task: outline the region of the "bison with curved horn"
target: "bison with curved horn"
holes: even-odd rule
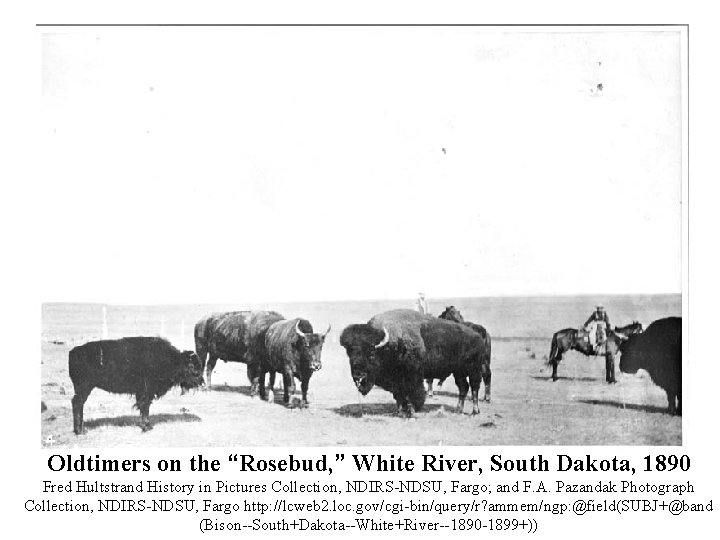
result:
[[[272,399],[266,394],[265,383],[265,373],[270,373],[269,389],[274,388],[275,373],[280,373],[283,379],[284,387],[284,401],[287,405],[290,401],[290,393],[295,391],[294,378],[299,379],[301,383],[302,399],[303,406],[308,404],[307,394],[311,375],[322,368],[321,359],[322,348],[326,337],[331,329],[330,325],[324,334],[314,333],[312,325],[305,319],[298,318],[294,319],[278,321],[272,324],[268,329],[265,336],[265,344],[267,355],[260,364],[259,373],[259,392],[262,399]]]
[[[374,316],[367,324],[356,324],[346,327],[341,335],[340,342],[348,354],[353,380],[360,393],[365,395],[376,385],[392,393],[399,410],[410,416],[423,408],[426,394],[422,380],[429,378],[443,379],[452,374],[459,389],[457,411],[462,412],[468,391],[472,387],[473,413],[479,413],[478,394],[482,378],[485,344],[480,336],[463,325],[424,315],[411,310],[394,310]]]
[[[552,338],[550,354],[548,360],[548,364],[552,365],[552,381],[558,381],[557,369],[563,355],[570,350],[575,350],[587,356],[595,356],[600,353],[593,351],[588,332],[582,329],[566,328],[555,333]],[[606,383],[615,383],[615,357],[619,350],[621,345],[630,336],[642,332],[643,328],[641,323],[635,321],[631,324],[621,327],[616,327],[612,330],[607,331],[604,354],[606,362]]]

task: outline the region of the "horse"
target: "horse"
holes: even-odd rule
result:
[[[482,377],[485,388],[485,401],[490,401],[491,375],[490,365],[491,347],[491,340],[489,335],[484,327],[480,325],[471,322],[465,321],[459,310],[453,306],[447,306],[438,318],[462,324],[482,336],[487,344],[487,358],[483,359],[483,366]],[[427,394],[429,398],[433,396],[433,379],[429,377],[426,381],[428,388]],[[438,386],[442,385],[445,379],[439,380]]]
[[[566,328],[555,333],[552,338],[551,347],[548,363],[553,366],[552,380],[557,382],[557,367],[564,353],[570,350],[575,350],[587,356],[596,356],[600,353],[593,351],[589,338],[589,332],[582,329]],[[606,383],[615,383],[615,357],[619,350],[621,345],[629,336],[643,331],[642,324],[634,320],[631,324],[621,327],[615,327],[607,331],[605,349]]]

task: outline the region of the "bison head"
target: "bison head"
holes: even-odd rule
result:
[[[325,339],[331,328],[330,325],[324,334],[313,333],[312,327],[308,321],[300,318],[295,326],[296,339],[294,343],[295,348],[300,356],[300,366],[314,372],[320,370],[322,366],[321,361],[321,357],[322,349]]]
[[[352,378],[359,392],[366,396],[375,384],[376,377],[380,368],[380,362],[378,356],[378,351],[384,348],[389,343],[389,337],[387,329],[379,330],[367,324],[354,324],[345,328],[340,338],[340,343],[344,347],[349,358]]]
[[[177,374],[177,384],[179,384],[183,393],[203,385],[204,381],[202,373],[202,364],[197,354],[192,351],[183,351],[181,354],[181,366]]]
[[[621,354],[619,366],[620,370],[624,373],[635,374],[639,369],[643,368],[643,361],[640,349],[637,345],[638,341],[642,339],[642,334],[633,334],[620,345],[620,350]]]
[[[448,306],[439,317],[439,318],[460,323],[464,322],[464,318],[459,311],[455,306]]]

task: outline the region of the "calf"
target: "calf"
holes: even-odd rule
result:
[[[90,342],[72,349],[69,354],[69,374],[76,392],[72,399],[74,432],[80,435],[83,431],[83,410],[85,402],[94,388],[99,388],[108,392],[122,394],[134,394],[141,419],[140,425],[143,431],[151,429],[149,418],[149,408],[153,399],[160,398],[175,386],[180,386],[184,391],[201,386],[203,382],[200,358],[192,351],[179,351],[166,340],[158,337],[129,337],[116,340],[107,340]]]

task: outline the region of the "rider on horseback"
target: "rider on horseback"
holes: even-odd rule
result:
[[[600,349],[604,344],[607,338],[607,333],[610,328],[610,323],[609,318],[602,305],[598,305],[595,310],[584,324],[584,329],[588,332],[590,345],[595,352],[599,352]]]

